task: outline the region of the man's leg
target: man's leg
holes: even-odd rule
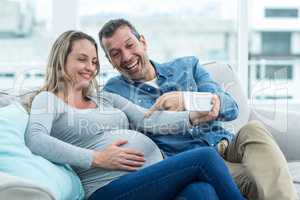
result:
[[[227,166],[229,169],[230,173],[243,196],[247,198],[249,200],[257,200],[258,198],[258,194],[256,185],[254,180],[251,174],[247,169],[242,163],[235,163],[229,162],[225,160],[225,162]]]
[[[244,126],[239,132],[233,142],[228,147],[224,156],[226,160],[230,162],[229,167],[237,183],[242,191],[244,190],[248,192],[247,196],[249,199],[270,200],[294,200],[298,199],[288,168],[286,159],[280,149],[271,135],[260,122],[254,121]],[[249,180],[249,185],[241,183],[245,177]],[[232,163],[242,163],[241,167],[237,165],[235,170]],[[252,187],[252,189],[243,187]],[[256,197],[256,188],[257,190],[257,199]],[[255,184],[251,181],[254,180]]]

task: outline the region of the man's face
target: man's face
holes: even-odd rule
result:
[[[122,74],[127,78],[136,81],[146,81],[148,72],[151,67],[152,67],[149,60],[146,52],[147,48],[145,40],[142,35],[139,40],[132,32],[129,27],[125,26],[121,26],[121,27],[117,29],[115,33],[110,37],[106,38],[102,38],[103,45],[107,54],[109,60],[112,65]]]

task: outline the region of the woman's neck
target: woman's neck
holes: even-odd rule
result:
[[[82,90],[70,89],[68,89],[67,92],[61,91],[57,93],[59,94],[57,94],[60,98],[64,99],[65,102],[69,104],[76,104],[84,101],[85,98],[84,98]]]
[[[69,90],[68,89],[67,94],[63,94],[63,92],[59,93],[58,96],[62,98],[68,104],[74,107],[79,109],[96,108],[97,106],[95,102],[91,101],[85,97],[84,98],[82,90]],[[65,96],[66,95],[68,96]]]

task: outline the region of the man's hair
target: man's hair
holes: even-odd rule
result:
[[[128,21],[124,19],[120,18],[121,19],[114,19],[110,20],[104,24],[100,31],[99,32],[98,37],[99,35],[99,41],[101,46],[105,53],[106,53],[104,46],[102,42],[103,37],[104,38],[108,38],[112,36],[120,27],[127,26],[135,36],[138,39],[140,39],[140,35],[134,26]]]

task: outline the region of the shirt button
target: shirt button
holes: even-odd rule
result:
[[[191,138],[195,139],[195,138],[194,134],[190,132],[189,134],[191,137]]]
[[[150,91],[150,88],[147,88],[148,91]]]
[[[143,101],[140,99],[138,99],[138,102],[141,103]]]

